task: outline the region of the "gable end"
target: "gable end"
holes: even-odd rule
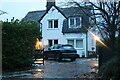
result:
[[[45,13],[38,21],[39,23],[48,12],[51,8],[52,7],[54,7],[52,5],[48,10],[47,9]],[[67,16],[66,18],[65,14],[62,14],[64,13],[60,10],[59,9],[58,7],[54,5],[55,8],[59,11],[57,12],[60,12],[67,20]]]

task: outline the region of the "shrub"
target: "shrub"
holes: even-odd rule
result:
[[[7,22],[2,22],[2,64],[3,70],[6,69],[11,69],[22,68],[27,67],[31,65],[33,61],[32,58],[32,52],[33,54],[36,38],[37,37],[39,36],[39,30],[38,25],[34,22],[24,22],[16,20],[17,21]]]
[[[118,56],[113,58],[102,66],[100,67],[99,72],[100,76],[105,80],[108,79],[112,78],[111,79],[115,80],[119,80],[120,74],[120,64],[119,60],[120,62],[120,57]]]

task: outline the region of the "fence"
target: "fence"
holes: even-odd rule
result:
[[[43,50],[44,52],[43,48],[41,51],[41,49],[37,49],[37,51],[36,49],[33,55],[34,57],[34,63],[43,64],[44,66],[44,55]]]

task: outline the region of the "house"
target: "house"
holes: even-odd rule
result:
[[[91,33],[92,31],[93,30],[89,29],[90,25],[89,22],[89,18],[79,7],[75,7],[59,8],[59,7],[55,5],[55,0],[51,0],[53,1],[51,3],[50,0],[47,0],[46,10],[34,11],[28,12],[28,13],[23,20],[26,21],[38,21],[40,25],[40,27],[42,31],[42,42],[43,46],[51,46],[55,44],[71,44],[77,49],[77,53],[81,56],[79,57],[88,57],[89,53],[89,52],[96,51],[96,42],[93,35]],[[90,14],[91,14],[91,10],[87,9],[84,9]],[[86,6],[89,7],[91,6]],[[91,32],[89,32],[90,30]]]

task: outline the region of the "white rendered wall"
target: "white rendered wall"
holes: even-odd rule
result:
[[[59,12],[58,11],[58,10],[53,6],[43,18],[41,21],[42,25],[42,37],[43,37],[42,41],[43,45],[48,45],[48,39],[58,39],[58,44],[65,43],[65,41],[64,43],[65,39],[62,32],[63,20],[66,18]],[[51,19],[58,19],[58,28],[54,29],[49,29],[48,26],[48,20],[50,20]]]
[[[88,51],[96,51],[96,42],[95,37],[91,34],[91,32],[88,32]],[[94,35],[95,33],[96,32],[92,32]],[[91,49],[94,48],[93,50]]]
[[[66,38],[66,42],[67,44],[67,40],[70,39],[75,39],[73,40],[79,39],[83,39],[83,48],[76,48],[77,52],[77,55],[78,53],[81,58],[82,56],[83,55],[86,57],[87,57],[86,48],[86,34],[84,33],[69,33],[64,35]],[[75,43],[75,45],[76,45],[76,44]],[[83,54],[83,53],[84,53],[85,54]]]
[[[63,20],[66,18],[59,12],[58,11],[54,6],[53,6],[43,18],[41,21],[42,25],[42,38],[43,36],[42,41],[42,45],[48,45],[48,41],[49,39],[53,40],[54,39],[58,39],[58,44],[67,44],[67,40],[70,39],[83,39],[83,47],[82,49],[78,48],[76,48],[77,50],[77,52],[80,56],[81,58],[84,52],[85,56],[86,58],[87,56],[87,52],[86,52],[88,48],[88,51],[92,51],[92,47],[94,47],[95,49],[93,50],[96,50],[96,43],[94,39],[93,38],[93,37],[88,31],[87,39],[88,39],[87,41],[89,42],[86,43],[86,33],[68,33],[63,35],[62,30],[63,24]],[[48,26],[48,20],[49,20],[51,19],[58,19],[58,28],[56,29],[49,29]],[[92,38],[94,40],[93,43],[92,45]]]

